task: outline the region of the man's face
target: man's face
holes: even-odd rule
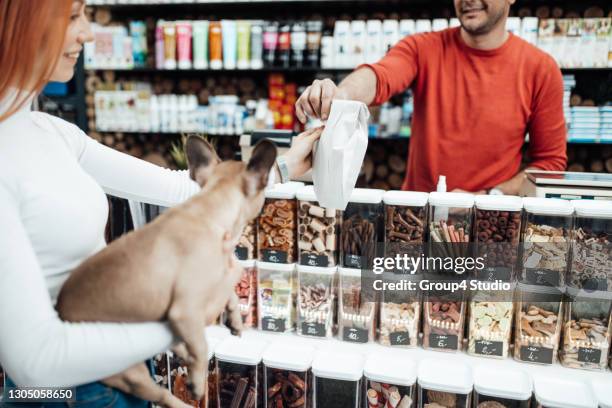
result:
[[[510,5],[515,2],[513,0],[454,0],[454,3],[457,16],[464,30],[473,35],[481,35],[486,34],[492,30],[496,25],[508,15]]]

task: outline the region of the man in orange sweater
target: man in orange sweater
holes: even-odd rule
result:
[[[329,79],[317,80],[305,90],[296,103],[297,116],[304,123],[307,115],[325,120],[329,114],[332,98],[362,101],[368,105],[383,103],[395,94],[411,87],[414,94],[414,110],[407,168],[403,189],[434,192],[439,175],[446,175],[448,189],[482,193],[517,194],[525,176],[520,168],[525,134],[529,132],[529,168],[548,170],[564,170],[566,165],[566,129],[562,106],[563,84],[561,72],[552,57],[505,30],[510,7],[516,0],[453,0],[462,27],[436,32],[409,36],[401,40],[379,63],[360,66],[337,86]]]

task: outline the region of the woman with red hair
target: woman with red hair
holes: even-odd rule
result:
[[[180,203],[198,191],[197,185],[189,179],[186,172],[164,169],[108,148],[91,139],[75,126],[58,118],[31,110],[31,102],[48,81],[67,81],[72,78],[75,65],[85,42],[93,40],[83,0],[0,0],[0,227],[0,364],[6,369],[8,386],[37,387],[76,387],[76,398],[82,407],[144,407],[145,402],[104,386],[100,381],[169,348],[175,339],[167,324],[159,322],[135,323],[71,323],[60,321],[54,307],[57,294],[72,269],[105,246],[104,231],[108,214],[105,192],[121,197],[167,206]],[[285,158],[291,176],[301,175],[310,167],[310,153],[314,142],[320,134],[320,130],[299,135]],[[168,404],[171,397],[168,392],[161,404]]]

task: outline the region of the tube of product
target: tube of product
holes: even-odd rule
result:
[[[278,27],[277,23],[272,22],[268,22],[265,27],[263,35],[263,53],[264,65],[267,67],[273,67],[275,64],[276,49],[278,44]]]
[[[334,31],[334,55],[333,55],[335,62],[337,68],[351,68],[351,64],[352,62],[349,57],[350,53],[350,21],[339,20],[335,22]]]
[[[365,54],[366,62],[371,64],[376,62],[384,56],[383,49],[383,42],[382,21],[378,20],[368,20],[366,25],[367,35],[367,40],[365,50]]]
[[[383,50],[385,54],[399,41],[399,22],[396,20],[383,20]]]
[[[399,27],[400,38],[403,38],[407,36],[415,34],[416,28],[415,20],[407,19],[402,19],[404,20],[400,20]]]
[[[263,22],[256,21],[251,23],[251,54],[250,69],[259,69],[263,68]]]
[[[236,20],[221,20],[222,34],[223,63],[224,69],[236,69],[237,45],[237,39]]]
[[[312,67],[319,67],[319,54],[321,45],[322,29],[322,21],[309,21],[306,23],[307,37],[306,64],[307,66]]]
[[[354,67],[365,62],[365,46],[367,41],[366,22],[362,20],[353,20],[351,23],[351,48],[350,52],[352,63],[352,67]]]
[[[193,21],[193,65],[195,69],[204,69],[208,68],[208,21],[204,20]]]
[[[156,25],[155,36],[155,65],[156,69],[164,69],[164,39],[163,26],[164,22],[163,20],[159,20]]]
[[[292,57],[291,57],[293,66],[300,67],[304,66],[304,52],[306,48],[307,37],[304,24],[303,22],[295,22],[292,27],[290,40],[291,46],[291,51]]]
[[[432,24],[431,20],[425,19],[418,19],[420,20],[416,20],[416,33],[420,33],[431,32],[432,30]]]
[[[447,19],[434,19],[432,22],[432,31],[441,31],[447,29],[449,25],[449,23]]]
[[[178,54],[178,69],[192,69],[192,52],[191,48],[192,40],[192,23],[189,21],[180,21],[176,23],[177,42]]]
[[[210,22],[209,42],[210,52],[210,69],[220,69],[223,67],[222,44],[222,36],[221,23],[218,21]]]
[[[248,21],[239,21],[236,23],[237,37],[237,65],[236,63],[238,69],[248,69],[250,65],[250,47],[251,23]]]
[[[325,33],[321,39],[321,56],[320,58],[321,68],[325,69],[329,69],[336,68],[335,61],[335,51],[334,36],[329,33]]]
[[[131,21],[129,25],[130,29],[130,34],[132,38],[133,58],[135,66],[140,67],[145,66],[147,57],[147,43],[146,26],[143,21]]]
[[[164,38],[164,68],[172,70],[177,68],[176,49],[176,30],[175,23],[166,21],[163,26]]]
[[[279,66],[284,68],[288,68],[290,64],[291,44],[291,28],[289,24],[285,24],[280,27],[279,31],[278,40],[278,47],[277,54]]]

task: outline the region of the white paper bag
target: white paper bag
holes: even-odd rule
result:
[[[369,112],[367,106],[360,102],[344,100],[332,100],[331,112],[314,153],[312,177],[316,196],[319,203],[322,207],[344,210],[346,207],[356,183],[368,145],[368,124]]]

